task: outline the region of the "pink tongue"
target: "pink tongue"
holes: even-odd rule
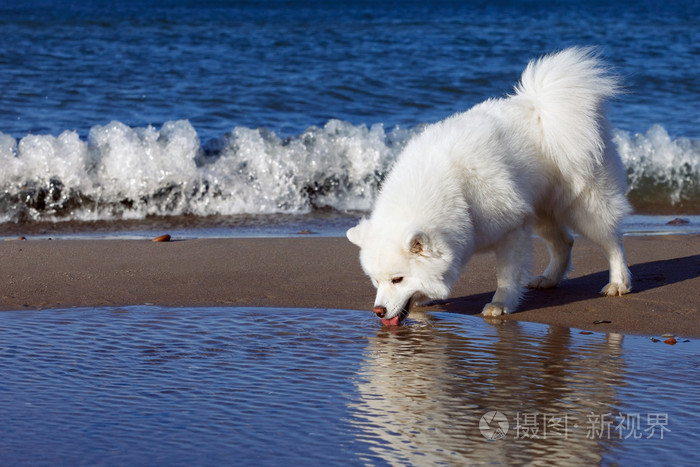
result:
[[[399,315],[396,315],[396,316],[390,319],[383,319],[381,320],[384,326],[398,326],[399,324]]]

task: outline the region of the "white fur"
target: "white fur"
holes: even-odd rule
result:
[[[570,228],[600,245],[610,263],[610,281],[601,292],[605,295],[621,295],[630,291],[631,283],[618,228],[620,220],[630,209],[625,196],[625,172],[612,144],[602,108],[605,100],[617,93],[617,80],[608,74],[591,48],[571,48],[529,63],[511,97],[490,100],[428,127],[408,143],[383,185],[371,216],[346,232],[349,240],[361,247],[360,263],[377,288],[375,307],[385,307],[387,320],[407,310],[415,300],[444,299],[474,252],[487,250],[496,252],[497,288],[492,301],[482,309],[485,316],[496,316],[516,310],[523,287],[540,288],[556,286],[569,270],[572,244]],[[551,261],[541,276],[529,277],[532,229],[547,242]]]

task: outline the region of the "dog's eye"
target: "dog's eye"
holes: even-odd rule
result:
[[[395,277],[391,279],[392,284],[397,284],[403,281],[403,277]]]

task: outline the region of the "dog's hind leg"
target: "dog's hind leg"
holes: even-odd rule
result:
[[[601,294],[607,296],[619,296],[629,293],[632,288],[631,274],[627,265],[622,243],[622,237],[619,231],[618,225],[624,209],[615,206],[624,206],[626,202],[621,195],[612,195],[608,198],[608,202],[604,203],[592,192],[586,197],[578,199],[574,202],[570,215],[573,229],[595,243],[604,251],[609,263],[609,283],[601,290]]]
[[[621,235],[614,238],[609,238],[601,246],[605,252],[609,262],[610,267],[609,276],[609,283],[601,290],[601,294],[607,296],[620,296],[629,293],[632,287],[631,282],[631,274],[627,266],[624,251],[622,245]]]
[[[524,281],[529,275],[532,254],[531,231],[529,227],[523,226],[507,234],[495,247],[497,274],[497,289],[490,303],[483,308],[482,315],[489,317],[493,317],[512,312],[516,309],[521,297]]]
[[[531,279],[526,287],[534,289],[549,288],[557,286],[569,270],[571,263],[571,253],[574,241],[572,237],[566,228],[550,218],[539,218],[535,226],[535,233],[545,241],[549,252],[550,260],[548,265],[542,275],[537,276]]]

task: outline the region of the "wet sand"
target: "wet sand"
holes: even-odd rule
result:
[[[357,248],[343,238],[322,238],[311,236],[299,238],[232,239],[191,239],[162,243],[140,240],[18,240],[0,242],[0,310],[146,305],[175,307],[226,306],[287,307],[320,309],[333,308],[371,310],[375,292],[360,268]],[[625,245],[629,265],[634,277],[634,292],[624,297],[600,297],[597,292],[607,283],[607,265],[602,252],[585,240],[577,238],[573,256],[574,266],[567,279],[557,289],[529,291],[519,311],[505,319],[537,322],[602,332],[618,332],[659,336],[664,333],[700,338],[700,235],[670,236],[625,237]],[[476,255],[444,304],[423,309],[448,311],[467,315],[477,315],[496,289],[493,255]],[[546,250],[540,241],[536,241],[536,266],[540,271],[546,264]],[[465,326],[472,319],[483,319],[473,316],[465,319]]]

